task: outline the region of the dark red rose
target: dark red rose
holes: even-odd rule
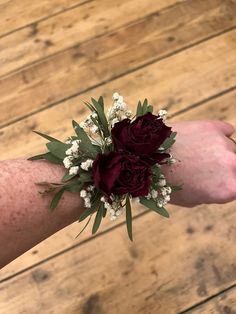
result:
[[[119,195],[123,195],[129,192],[133,197],[144,196],[148,194],[149,188],[151,181],[151,171],[149,165],[144,162],[138,157],[130,154],[117,152],[110,152],[105,154],[98,154],[93,164],[92,170],[94,183],[96,188],[109,198],[111,194]]]
[[[148,113],[135,119],[132,123],[130,119],[125,119],[121,121],[116,123],[112,129],[112,136],[114,147],[116,151],[124,150],[132,153],[143,158],[145,160],[151,165],[158,163],[162,163],[164,159],[165,159],[171,156],[165,153],[156,153],[157,150],[161,145],[171,134],[171,127],[166,126],[161,119],[157,116],[150,113]]]

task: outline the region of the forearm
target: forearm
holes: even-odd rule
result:
[[[65,192],[58,206],[52,214],[47,209],[50,203],[52,195],[43,196],[37,192],[42,189],[34,183],[43,181],[54,182],[60,182],[61,178],[66,170],[61,166],[51,164],[45,161],[29,161],[25,159],[15,159],[17,160],[0,161],[0,208],[1,212],[0,227],[0,245],[1,249],[0,258],[0,268],[2,267],[35,245],[61,229],[77,220],[83,209],[83,203],[78,194],[75,193]]]

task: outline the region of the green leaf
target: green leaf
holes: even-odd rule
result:
[[[179,186],[171,186],[170,184],[170,186],[172,190],[172,192],[174,192],[179,191],[183,189],[183,184]]]
[[[102,96],[100,96],[98,100],[98,102],[101,106],[103,111],[104,111],[104,101]]]
[[[103,213],[103,217],[105,217],[107,212],[107,208],[104,207]]]
[[[147,111],[148,112],[153,113],[153,106],[149,105],[148,104]]]
[[[166,150],[170,148],[175,142],[175,139],[177,132],[172,132],[169,138],[168,138],[161,144],[161,148],[162,147]]]
[[[103,215],[104,203],[101,203],[96,215],[93,226],[92,230],[92,234],[95,234],[97,231],[101,223],[101,222]]]
[[[169,218],[169,214],[165,208],[163,207],[158,207],[155,201],[146,199],[145,197],[140,197],[139,200],[140,198],[140,203],[145,206],[161,215],[167,218]]]
[[[90,103],[86,102],[83,103],[92,111],[90,112],[94,112],[95,111],[96,113],[96,110]]]
[[[71,182],[71,183],[65,185],[64,188],[66,190],[70,192],[78,192],[83,188],[84,184],[85,183],[82,183],[76,180],[75,182]]]
[[[90,139],[85,131],[79,125],[74,119],[72,122],[72,124],[74,129],[77,135],[79,140],[81,140],[80,147],[80,148],[83,152],[87,154],[88,157],[94,158],[100,151],[100,147],[93,145]]]
[[[52,163],[58,164],[62,163],[61,159],[58,158],[53,155],[52,153],[48,152],[47,153],[38,155],[28,158],[28,160],[46,160]]]
[[[101,197],[100,193],[96,193],[96,194],[91,201],[92,205],[91,208],[87,208],[81,215],[80,214],[79,221],[83,221],[85,219],[90,215],[97,211],[97,209],[101,202],[100,199],[100,195]]]
[[[145,98],[144,102],[143,103],[143,109],[142,110],[144,116],[147,112],[148,104],[148,102],[146,98]]]
[[[85,225],[76,237],[76,238],[85,230],[89,223],[91,219],[92,215],[91,214],[88,220]]]
[[[97,102],[95,99],[91,98],[93,104],[96,109],[98,116],[99,119],[102,125],[103,132],[105,137],[108,137],[110,134],[108,126],[108,122],[104,112],[104,110],[103,99],[102,102],[100,97],[100,102]]]
[[[142,105],[140,100],[138,103],[136,114],[137,117],[142,115]]]
[[[56,208],[65,190],[64,191],[64,187],[60,189],[54,196],[52,200],[50,205],[49,210],[51,212]]]
[[[65,151],[72,146],[70,144],[66,144],[61,142],[50,142],[46,144],[46,145],[48,149],[52,154],[58,158],[62,159],[63,160],[66,156]]]
[[[59,140],[52,137],[43,133],[39,132],[34,130],[33,132],[48,140],[52,142],[54,141],[58,142],[62,142],[60,141]]]
[[[91,182],[92,180],[91,172],[84,171],[80,170],[79,175],[79,179],[80,181],[85,183],[86,182]]]
[[[61,180],[64,182],[65,182],[75,177],[76,176],[78,176],[78,174],[75,174],[71,175],[68,173],[66,173],[62,178]]]
[[[132,220],[131,205],[129,196],[127,194],[126,201],[126,221],[128,234],[131,241],[133,241],[132,232]]]

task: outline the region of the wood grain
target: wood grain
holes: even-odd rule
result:
[[[134,221],[134,243],[129,243],[124,226],[119,227],[114,230],[96,238],[77,248],[35,267],[0,285],[0,311],[4,313],[32,313],[36,308],[38,313],[58,313],[58,307],[61,313],[144,313],[173,314],[187,308],[236,283],[236,251],[231,249],[236,245],[236,232],[235,223],[236,219],[235,202],[223,206],[200,206],[193,209],[171,207],[172,218],[168,221],[152,213],[148,213]]]
[[[145,0],[102,0],[100,1],[92,1],[46,20],[32,24],[18,31],[1,38],[0,43],[0,76],[5,75],[10,72],[18,69],[31,63],[59,52],[60,51],[79,44],[90,39],[112,31],[117,28],[125,24],[131,23],[138,19],[176,3],[176,0],[161,0],[157,1]]]
[[[0,79],[0,106],[2,110],[0,120],[0,125],[5,125],[69,97],[80,93],[114,79],[138,68],[166,57],[173,53],[199,42],[226,30],[236,26],[236,20],[233,15],[236,10],[236,2],[232,10],[229,10],[229,4],[220,0],[189,0],[168,8],[160,14],[156,14],[121,29],[111,35],[99,37],[57,54],[4,78]]]
[[[186,314],[235,314],[236,312],[236,286],[235,286],[228,291],[221,294],[207,302],[197,307],[192,310],[186,312]]]
[[[0,1],[0,37],[1,37],[14,31],[17,31],[17,29],[27,26],[27,25],[42,19],[48,18],[53,15],[57,14],[69,9],[74,8],[74,6],[79,5],[83,3],[89,1],[83,0],[43,0],[39,1],[23,0],[16,0],[14,1]]]
[[[72,225],[57,233],[48,239],[38,245],[5,267],[0,274],[0,281],[1,281],[29,267],[31,267],[39,262],[49,258],[54,255],[59,253],[72,247],[91,237],[91,230],[89,229],[82,234],[79,239],[75,241],[75,236],[82,227],[76,223],[72,224]],[[236,102],[236,90],[208,102],[204,104],[172,118],[169,123],[181,121],[204,119],[217,119],[227,121],[235,126],[236,126],[236,118],[233,104]],[[101,230],[104,231],[115,226],[109,221],[105,221]],[[140,213],[145,210],[143,207],[135,206],[135,212]],[[7,142],[3,141],[1,145],[5,146]],[[12,138],[12,147],[14,142]],[[120,220],[123,221],[124,217]]]
[[[128,105],[134,109],[139,98],[143,99],[147,97],[157,110],[159,108],[167,108],[171,114],[175,113],[191,105],[202,101],[216,94],[235,86],[236,78],[236,55],[234,52],[236,48],[236,31],[234,30],[184,51],[180,53],[127,75],[124,77],[114,80],[97,88],[66,101],[45,111],[40,112],[1,130],[0,135],[1,142],[6,142],[5,146],[0,146],[0,153],[1,159],[18,157],[24,155],[28,156],[42,151],[44,141],[31,131],[36,129],[62,139],[70,135],[72,130],[70,124],[72,119],[83,119],[87,112],[81,100],[89,100],[92,95],[94,98],[104,95],[107,103],[111,103],[111,96],[113,92],[117,90],[124,95]],[[14,146],[11,141],[17,136],[17,142],[14,140]],[[221,62],[224,57],[224,63]]]

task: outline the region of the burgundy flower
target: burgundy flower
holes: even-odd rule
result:
[[[123,195],[129,193],[134,197],[140,196],[144,196],[148,194],[149,188],[151,181],[150,179],[151,173],[150,167],[138,157],[133,155],[121,152],[110,152],[105,154],[98,154],[93,164],[92,170],[94,183],[96,188],[109,198],[111,194],[119,195]]]
[[[166,126],[161,119],[157,116],[150,113],[148,113],[135,119],[132,123],[130,119],[125,119],[121,121],[116,123],[112,129],[112,136],[114,147],[116,151],[124,150],[132,153],[140,157],[151,165],[158,163],[163,163],[163,160],[171,156],[165,153],[156,153],[157,150],[161,145],[171,134],[171,127]]]

